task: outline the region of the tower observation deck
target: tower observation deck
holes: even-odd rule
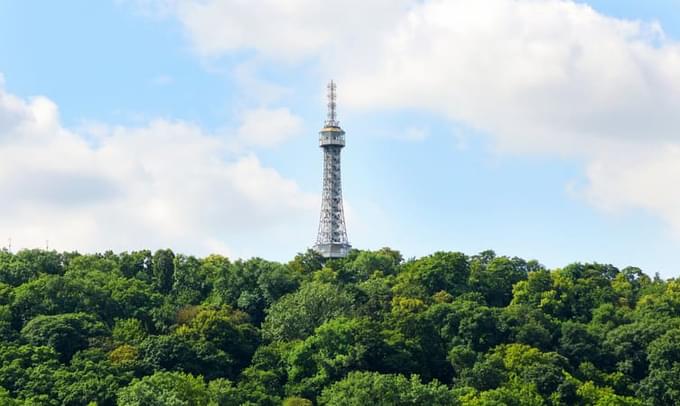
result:
[[[351,247],[348,241],[344,217],[341,182],[341,150],[345,145],[345,133],[340,127],[336,114],[336,84],[332,81],[327,85],[328,95],[328,112],[324,126],[319,133],[319,144],[323,151],[324,158],[322,199],[320,219],[317,239],[313,249],[325,258],[336,258],[345,257]]]

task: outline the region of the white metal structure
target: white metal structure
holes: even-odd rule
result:
[[[328,85],[328,112],[324,127],[319,133],[319,145],[323,149],[324,159],[322,201],[319,227],[317,239],[313,249],[326,258],[340,258],[346,256],[351,247],[348,241],[345,224],[342,198],[341,177],[341,150],[345,145],[345,133],[340,127],[336,115],[336,85],[332,80]]]

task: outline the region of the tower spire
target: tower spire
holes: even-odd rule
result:
[[[339,122],[337,121],[336,108],[336,85],[332,79],[327,86],[327,98],[328,100],[327,105],[328,109],[327,114],[327,118],[324,124],[328,127],[339,127]]]

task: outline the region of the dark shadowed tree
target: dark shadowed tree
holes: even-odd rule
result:
[[[156,288],[162,293],[169,293],[172,287],[175,268],[174,260],[175,256],[172,250],[168,249],[158,250],[153,254],[152,269],[153,278]]]

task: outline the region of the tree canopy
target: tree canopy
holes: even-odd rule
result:
[[[680,404],[680,282],[648,276],[638,268],[581,262],[549,270],[536,261],[500,256],[489,250],[470,256],[457,252],[437,252],[421,258],[404,259],[398,251],[385,248],[375,251],[352,250],[346,258],[326,260],[309,250],[285,264],[261,259],[233,260],[217,255],[199,258],[166,250],[83,255],[40,250],[0,251],[0,405],[289,405],[663,405]]]

